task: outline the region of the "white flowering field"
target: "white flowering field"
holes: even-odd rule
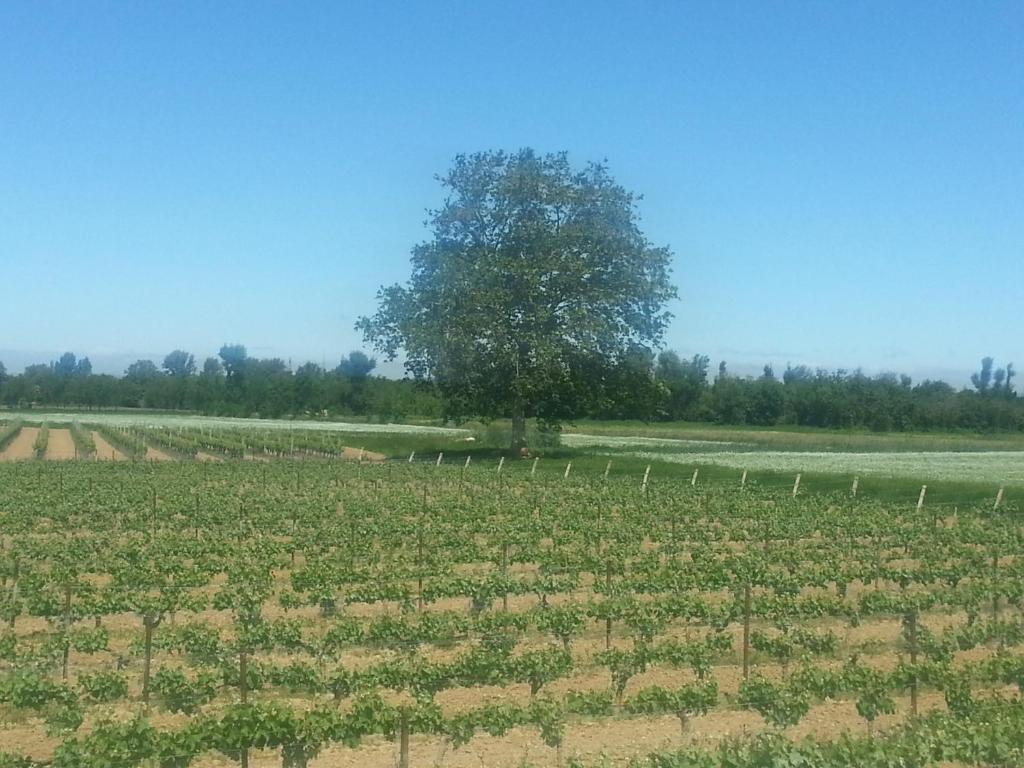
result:
[[[789,473],[806,472],[912,478],[932,480],[975,482],[1024,486],[1024,451],[956,452],[876,452],[864,453],[753,451],[744,452],[714,451],[676,453],[635,451],[630,454],[643,458],[694,465],[708,464],[758,471],[775,471]]]

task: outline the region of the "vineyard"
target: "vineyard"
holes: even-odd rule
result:
[[[1024,537],[1017,506],[897,505],[845,494],[794,494],[757,485],[706,487],[681,480],[532,473],[531,462],[341,461],[336,437],[275,432],[254,438],[217,431],[72,426],[70,435],[83,453],[105,446],[139,459],[155,446],[174,456],[216,455],[209,462],[19,462],[0,465],[0,571],[0,765],[90,768],[130,766],[498,766],[624,763],[657,752],[645,765],[707,766],[1020,765],[1024,760]],[[231,459],[295,455],[274,462]]]

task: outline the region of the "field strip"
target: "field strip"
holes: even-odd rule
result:
[[[786,473],[809,472],[832,474],[877,476],[1002,484],[1024,486],[1024,451],[958,452],[882,452],[860,453],[766,451],[737,453],[733,452],[655,453],[638,451],[629,454],[643,459],[692,465],[709,464],[730,467],[740,470],[781,472]]]
[[[50,428],[45,459],[50,460],[71,460],[76,458],[76,450],[70,429],[66,429]]]
[[[741,443],[726,441],[647,437],[593,435],[585,433],[566,433],[561,436],[561,443],[567,447],[576,448],[603,447],[613,448],[618,447],[663,447],[670,448],[674,447],[682,449],[724,447],[722,448],[751,447],[753,443]]]
[[[251,419],[227,417],[208,417],[199,415],[87,413],[46,413],[30,411],[26,412],[5,412],[5,418],[13,419],[20,418],[33,423],[49,422],[60,423],[75,421],[86,424],[120,427],[146,427],[222,429],[226,428],[259,431],[312,431],[450,436],[454,437],[470,435],[470,430],[456,428],[414,425],[357,423],[273,419]]]
[[[159,449],[147,445],[146,449],[145,460],[148,461],[174,461],[173,457],[167,453]]]
[[[12,442],[0,455],[0,461],[13,461],[33,458],[34,454],[33,446],[40,429],[33,427],[23,427],[18,435]]]
[[[92,431],[91,433],[96,449],[95,456],[97,460],[108,460],[121,461],[128,460],[126,456],[115,448],[96,431]]]

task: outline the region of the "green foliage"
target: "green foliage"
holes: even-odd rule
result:
[[[128,691],[128,681],[124,675],[115,671],[99,671],[91,673],[84,673],[78,676],[78,684],[91,700],[97,702],[108,702],[115,701],[126,696]]]
[[[739,703],[744,707],[758,711],[770,725],[780,729],[797,724],[810,709],[810,697],[806,692],[795,687],[775,684],[760,676],[753,676],[741,683],[739,693]]]
[[[151,682],[152,691],[158,698],[162,706],[169,711],[190,714],[196,712],[200,706],[213,700],[217,692],[219,680],[216,675],[208,671],[202,671],[194,678],[190,678],[183,669],[170,667],[160,667],[153,675]]]
[[[573,170],[564,154],[543,156],[526,149],[514,154],[495,152],[459,156],[441,181],[449,195],[443,207],[430,215],[434,238],[413,248],[410,284],[381,288],[378,314],[357,323],[369,341],[391,360],[404,349],[407,369],[417,378],[434,380],[451,415],[513,416],[513,444],[524,439],[524,416],[535,416],[549,425],[584,414],[589,404],[624,394],[627,380],[636,390],[651,383],[639,361],[650,357],[647,345],[658,345],[670,315],[662,307],[676,294],[668,279],[670,252],[651,245],[638,229],[635,197],[613,182],[604,165],[592,164],[581,171]]]

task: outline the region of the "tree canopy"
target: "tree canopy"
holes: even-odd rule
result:
[[[635,196],[613,181],[605,165],[595,162],[574,170],[565,153],[540,155],[526,148],[516,153],[490,152],[458,156],[449,172],[439,179],[448,197],[442,207],[429,213],[433,238],[413,247],[410,283],[381,288],[377,313],[356,323],[368,341],[390,360],[404,349],[406,367],[415,377],[434,381],[451,416],[513,417],[513,447],[523,444],[527,416],[552,426],[582,414],[628,379],[634,386],[651,378],[623,375],[660,343],[670,316],[664,305],[677,294],[669,279],[670,249],[653,245],[639,229]]]

